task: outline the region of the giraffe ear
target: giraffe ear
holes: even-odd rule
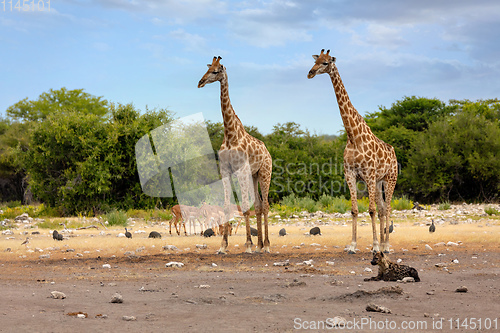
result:
[[[212,65],[211,64],[207,64],[207,66],[209,69]]]
[[[335,57],[331,57],[331,62],[334,63],[336,62],[336,58]]]
[[[312,55],[313,59],[316,60],[317,60],[319,56],[317,55]]]

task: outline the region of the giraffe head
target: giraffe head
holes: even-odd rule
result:
[[[204,87],[207,84],[222,80],[225,74],[226,69],[225,68],[222,64],[220,64],[221,57],[216,57],[214,56],[212,63],[213,64],[208,64],[208,70],[200,80],[198,84],[198,88]]]
[[[334,67],[336,58],[329,55],[330,50],[329,50],[325,53],[324,54],[324,49],[322,49],[320,55],[313,55],[314,60],[315,58],[315,63],[314,65],[309,72],[307,77],[310,79],[317,75],[317,74],[330,73]]]

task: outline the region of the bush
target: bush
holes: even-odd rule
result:
[[[487,213],[489,215],[500,215],[500,211],[499,211],[496,209],[490,206],[484,208],[486,214]]]
[[[105,218],[110,226],[127,226],[128,220],[127,214],[122,211],[114,210],[106,214]]]
[[[448,210],[452,207],[451,206],[450,202],[446,201],[441,203],[440,203],[438,207],[438,210]]]
[[[413,208],[413,202],[405,196],[404,195],[400,198],[393,198],[392,203],[391,201],[391,206],[393,210],[409,210]]]

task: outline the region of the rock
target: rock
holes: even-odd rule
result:
[[[196,248],[199,249],[207,249],[207,244],[196,244]]]
[[[123,315],[122,320],[129,321],[135,321],[137,320],[135,316],[124,316]]]
[[[58,291],[53,291],[51,292],[52,298],[57,299],[65,299],[66,297],[67,296],[63,293]]]
[[[83,254],[79,253],[77,253],[76,256],[79,257],[83,257]]]
[[[77,314],[77,316],[75,317],[82,319],[84,319],[88,317],[84,314]]]
[[[396,281],[398,282],[403,283],[408,283],[415,282],[415,279],[412,277],[406,277],[401,280]]]
[[[455,259],[451,261],[455,264],[458,264],[459,263],[458,259]]]
[[[26,213],[24,213],[20,215],[14,218],[16,219],[13,220],[18,221],[24,222],[29,220],[30,218],[28,214]]]
[[[211,265],[212,267],[216,267],[219,266],[215,263],[212,263]]]
[[[39,259],[49,259],[50,258],[50,254],[46,254],[45,255],[41,255],[40,254]]]
[[[446,246],[459,246],[459,244],[454,242],[449,241],[447,244],[446,242]]]
[[[332,318],[332,320],[327,323],[330,325],[329,328],[332,327],[346,327],[347,323],[347,320],[343,317],[335,316],[337,317]]]
[[[116,236],[122,238],[127,236],[123,233],[120,233]]]
[[[178,250],[178,248],[174,245],[166,245],[162,247],[164,248],[162,249],[167,250]]]
[[[109,264],[104,264],[103,263],[102,268],[106,268],[110,269],[111,267],[111,265]]]
[[[303,261],[304,266],[305,265],[312,266],[313,264],[313,260],[311,259],[309,260]]]
[[[289,266],[290,264],[288,260],[287,261],[281,262],[276,262],[272,265],[275,266]]]
[[[367,266],[364,270],[364,272],[372,272],[372,269],[368,267]]]
[[[435,247],[442,246],[446,245],[447,244],[443,242],[439,242],[439,243],[434,244]]]
[[[426,251],[427,250],[432,251],[433,250],[432,247],[427,244],[425,246]]]
[[[429,291],[425,293],[428,295],[432,295],[436,294],[432,291]]]
[[[326,264],[329,265],[333,266],[335,263],[336,262],[330,261],[326,261]]]
[[[366,311],[373,312],[390,313],[392,313],[391,310],[385,307],[377,305],[373,303],[369,303],[366,307]]]
[[[115,293],[112,297],[110,303],[123,303],[123,296],[120,294],[119,293]]]
[[[447,267],[447,264],[445,263],[438,263],[434,265],[436,266],[434,267],[439,267],[439,268],[443,267]]]
[[[289,288],[290,287],[297,287],[306,286],[306,283],[302,281],[298,281],[298,279],[294,279],[293,282],[291,282],[285,285],[285,287]]]
[[[10,230],[9,229],[2,231],[2,235],[11,235],[15,234]]]
[[[200,284],[199,289],[206,289],[210,288],[210,285],[201,285]]]
[[[461,286],[459,287],[454,291],[460,293],[464,293],[468,292],[468,288],[465,286]]]
[[[135,254],[135,252],[133,251],[127,251],[123,254],[126,256],[136,255]]]
[[[183,263],[179,262],[170,262],[168,263],[164,266],[169,267],[174,267],[181,268],[185,265]]]

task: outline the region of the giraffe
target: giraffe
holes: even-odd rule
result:
[[[332,81],[340,111],[341,116],[347,135],[347,142],[344,152],[344,175],[350,191],[352,204],[352,241],[348,248],[348,253],[355,253],[357,238],[357,220],[358,212],[356,179],[360,178],[365,181],[368,189],[369,199],[369,213],[371,218],[373,235],[373,252],[379,252],[379,243],[377,237],[375,219],[376,207],[378,207],[378,214],[380,222],[380,243],[384,252],[389,253],[389,220],[391,212],[391,201],[397,179],[398,165],[394,149],[391,145],[387,144],[375,136],[362,117],[353,106],[346,91],[335,63],[336,58],[329,55],[330,49],[325,54],[323,48],[320,55],[313,55],[315,63],[308,74],[309,80],[318,74],[328,73]],[[385,192],[385,203],[382,192],[382,187]]]
[[[198,88],[202,88],[207,84],[219,81],[221,93],[221,106],[224,128],[224,138],[219,153],[220,166],[224,192],[224,206],[225,222],[223,237],[218,253],[223,254],[227,253],[229,225],[229,221],[231,209],[230,205],[231,185],[229,175],[236,170],[244,164],[251,170],[246,174],[251,174],[255,199],[254,206],[256,212],[258,236],[258,240],[256,252],[262,251],[269,253],[268,217],[269,207],[268,198],[272,169],[272,158],[264,143],[250,135],[246,132],[239,118],[235,113],[230,101],[228,86],[228,78],[225,66],[220,64],[221,56],[213,58],[212,63],[207,65],[208,70],[199,81]],[[246,223],[246,253],[252,253],[252,241],[249,221],[250,209],[247,194],[250,187],[250,180],[243,176],[238,178],[243,194],[241,204]],[[264,240],[262,230],[262,216],[264,220]],[[260,184],[261,197],[258,190]]]

